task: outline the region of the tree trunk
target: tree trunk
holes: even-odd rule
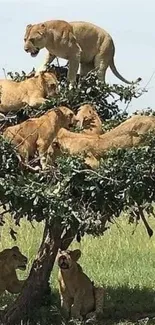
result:
[[[19,324],[21,320],[26,321],[33,309],[40,306],[42,302],[43,296],[50,290],[49,281],[50,276],[55,260],[57,253],[59,247],[65,249],[69,246],[73,239],[75,234],[70,229],[66,232],[62,238],[60,229],[49,226],[46,222],[44,230],[43,239],[37,256],[33,263],[29,276],[20,295],[19,295],[17,299],[5,312],[3,321],[5,325],[15,325]]]
[[[42,298],[45,293],[49,290],[49,282],[50,274],[54,264],[58,249],[60,246],[60,237],[61,235],[60,230],[52,228],[46,222],[44,230],[43,239],[37,256],[33,263],[29,276],[20,295],[19,295],[17,299],[7,310],[4,316],[4,324],[18,324],[22,319],[26,319],[34,307],[38,307],[41,303]]]

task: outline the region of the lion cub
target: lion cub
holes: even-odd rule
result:
[[[6,113],[10,111],[16,111],[23,107],[26,104],[33,107],[39,105],[46,103],[48,97],[52,97],[57,94],[58,90],[58,82],[56,77],[53,73],[45,72],[40,72],[38,75],[19,82],[11,80],[0,80],[0,111]]]
[[[37,150],[38,151],[41,165],[44,170],[47,164],[48,149],[60,128],[64,127],[68,128],[76,123],[74,113],[68,107],[62,106],[55,109],[49,111],[38,118],[31,118],[19,124],[9,127],[4,131],[3,136],[8,139],[11,140],[18,150],[19,153],[25,162],[28,163],[29,159],[33,157]]]
[[[81,319],[84,317],[89,318],[89,313],[96,311],[96,314],[103,313],[103,300],[104,292],[103,288],[95,288],[93,283],[83,271],[81,266],[77,262],[81,255],[81,250],[77,249],[73,251],[68,250],[64,251],[59,250],[57,258],[59,269],[58,277],[60,297],[61,299],[61,306],[64,310],[67,317],[72,317],[77,319]]]
[[[17,269],[25,270],[28,261],[27,257],[22,254],[17,246],[15,246],[10,249],[5,249],[1,252],[0,253],[0,295],[6,290],[11,293],[19,293],[21,290],[25,281],[23,280],[18,280],[16,272],[16,268]]]
[[[77,125],[79,125],[80,128],[83,128],[82,133],[89,134],[102,134],[103,132],[102,127],[102,123],[96,111],[94,106],[89,104],[85,104],[85,105],[80,106],[76,115]]]

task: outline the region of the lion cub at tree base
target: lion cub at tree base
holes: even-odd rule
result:
[[[80,128],[82,128],[82,133],[89,134],[102,134],[103,132],[102,127],[102,123],[96,111],[94,106],[89,104],[85,104],[85,105],[80,106],[76,115],[77,125],[79,125]]]
[[[42,168],[45,169],[47,164],[47,151],[52,142],[60,128],[64,127],[68,128],[76,123],[74,114],[68,107],[62,106],[56,109],[52,109],[43,115],[38,118],[32,118],[27,120],[20,124],[6,128],[3,134],[4,137],[9,139],[16,145],[20,155],[28,164],[29,159],[33,157],[36,151],[38,151]]]
[[[18,280],[16,272],[16,268],[17,269],[25,270],[28,261],[26,256],[22,255],[22,254],[17,246],[15,246],[10,249],[5,249],[1,252],[0,253],[0,294],[1,294],[6,290],[11,293],[19,293],[21,290],[25,281],[23,280]]]
[[[57,94],[58,90],[58,82],[56,77],[53,73],[45,72],[40,72],[38,75],[19,82],[11,80],[0,80],[0,111],[6,113],[10,111],[16,111],[23,107],[26,104],[30,106],[38,106],[47,102],[47,97],[52,97]]]
[[[81,266],[77,262],[81,255],[81,250],[77,249],[73,251],[68,250],[64,251],[59,250],[57,258],[59,269],[58,277],[59,285],[59,289],[61,300],[61,306],[64,310],[67,317],[72,317],[77,319],[81,319],[84,317],[88,318],[90,313],[92,314],[93,311],[96,311],[96,313],[103,313],[103,299],[104,293],[103,288],[95,288],[93,283],[83,271]]]

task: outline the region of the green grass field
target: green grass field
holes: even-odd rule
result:
[[[135,225],[130,225],[122,219],[116,221],[106,233],[102,237],[96,238],[86,236],[80,243],[73,243],[72,247],[80,248],[82,252],[82,256],[80,262],[84,270],[92,280],[105,287],[105,316],[104,323],[112,323],[127,324],[130,322],[135,323],[136,320],[144,318],[148,315],[151,318],[155,317],[155,234],[150,240],[142,223],[135,229]],[[9,227],[13,226],[8,218],[6,225],[1,228],[1,235],[0,250],[14,245],[18,245],[23,253],[27,255],[29,262],[27,272],[18,272],[22,278],[26,278],[30,269],[31,264],[38,249],[42,236],[43,225],[34,223],[34,228],[27,222],[22,222],[20,227],[14,227],[18,232],[16,244],[9,235]],[[16,297],[6,294],[1,298],[0,305],[1,308]],[[51,283],[55,291],[57,290],[57,266],[55,266],[51,279]],[[155,220],[150,218],[149,222],[153,229],[155,229]],[[155,324],[155,320],[151,319],[148,324]],[[146,318],[141,324],[146,324]]]

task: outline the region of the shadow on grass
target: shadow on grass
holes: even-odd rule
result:
[[[127,324],[131,323],[138,324],[155,324],[155,293],[152,289],[146,288],[141,289],[137,287],[137,288],[132,289],[127,286],[117,287],[118,288],[110,287],[105,288],[105,295],[104,314],[103,318],[100,322],[95,324],[101,325],[122,323]],[[67,324],[61,316],[60,311],[60,306],[59,295],[57,291],[54,291],[49,300],[49,295],[44,301],[43,306],[34,312],[31,321],[27,324],[32,325],[53,325],[63,325]],[[12,300],[10,294],[7,299],[3,298],[3,304],[8,305]],[[0,300],[0,306],[2,306],[2,302]],[[76,325],[81,323],[74,322]],[[141,320],[140,323],[137,321]],[[146,320],[148,316],[148,320]]]
[[[121,320],[134,322],[146,317],[151,318],[155,318],[155,292],[153,289],[145,288],[140,289],[139,287],[131,288],[127,286],[121,286],[116,288],[112,287],[107,287],[106,290],[104,310],[104,319],[115,321],[119,321]]]

